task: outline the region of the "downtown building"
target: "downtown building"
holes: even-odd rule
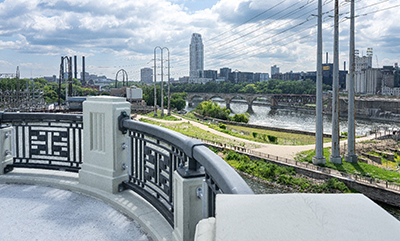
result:
[[[203,44],[201,35],[197,33],[193,33],[192,36],[190,46],[190,67],[189,78],[192,80],[196,80],[196,79],[204,77],[204,46]]]
[[[153,69],[151,68],[143,68],[139,71],[141,71],[140,77],[140,81],[144,83],[149,84],[153,83]]]

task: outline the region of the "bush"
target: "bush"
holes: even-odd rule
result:
[[[257,138],[258,134],[259,133],[253,132],[252,134],[254,138]]]
[[[219,128],[224,129],[222,130],[226,130],[226,125],[222,123],[219,123]]]
[[[249,121],[249,119],[246,114],[235,114],[232,118],[231,116],[231,120],[237,122],[248,123]]]
[[[269,141],[273,143],[277,143],[277,137],[272,135],[267,135]]]

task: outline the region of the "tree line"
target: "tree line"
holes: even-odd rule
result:
[[[316,86],[315,82],[311,80],[297,81],[290,81],[280,80],[270,79],[272,80],[253,83],[242,83],[236,84],[229,82],[222,82],[210,81],[204,84],[186,83],[176,83],[171,86],[171,92],[195,92],[218,93],[243,93],[266,94],[316,94]],[[331,90],[331,86],[327,85],[323,85],[323,91]]]

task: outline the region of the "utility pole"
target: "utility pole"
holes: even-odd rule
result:
[[[330,162],[337,164],[342,164],[342,159],[340,155],[339,122],[339,50],[338,52],[339,46],[339,5],[338,0],[335,0],[335,4],[334,27],[334,52],[333,75],[333,79],[332,108],[332,145],[330,158]]]
[[[316,138],[315,155],[312,160],[314,164],[325,164],[325,159],[323,155],[323,117],[322,113],[323,109],[322,88],[322,76],[323,72],[322,65],[322,0],[318,0],[318,24],[317,30],[318,28],[317,39],[317,67],[316,90]]]
[[[168,51],[168,114],[166,115],[170,116],[171,114],[171,110],[170,101],[171,97],[170,88],[170,53],[169,49],[165,47]]]
[[[20,73],[19,66],[17,66],[16,73],[17,89],[17,106],[15,107],[19,108],[20,106]]]
[[[154,115],[156,118],[157,114],[157,99],[156,94],[157,96],[156,83],[156,78],[157,80],[156,75],[157,77],[156,70],[157,66],[156,65],[156,51],[158,47],[161,51],[161,57],[162,55],[162,48],[158,46],[157,45],[154,49],[154,75],[153,73],[154,77]]]
[[[164,77],[163,70],[163,61],[164,63],[163,56],[163,49],[165,48],[162,48],[161,51],[161,91],[160,89],[161,95],[161,117],[165,116],[164,115],[164,104],[163,87],[163,75]]]
[[[354,109],[355,103],[354,76],[355,76],[355,5],[354,0],[350,0],[351,4],[350,17],[350,51],[349,62],[350,66],[349,73],[349,77],[348,100],[348,152],[345,158],[346,161],[352,163],[357,163],[357,156],[355,153],[355,107]]]

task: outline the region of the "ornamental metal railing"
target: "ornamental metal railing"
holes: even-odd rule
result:
[[[127,164],[123,168],[128,168],[129,180],[121,184],[124,188],[133,190],[152,204],[165,218],[173,226],[174,222],[173,183],[173,174],[176,170],[179,175],[184,178],[204,177],[203,189],[197,190],[198,197],[202,199],[203,207],[203,217],[210,217],[215,215],[215,202],[216,194],[222,193],[229,194],[254,194],[252,190],[236,172],[222,159],[208,148],[200,141],[158,126],[131,120],[126,114],[119,117],[119,128],[123,134],[127,134],[127,143],[122,147],[129,150]],[[13,163],[7,166],[5,172],[17,167],[47,169],[78,172],[83,161],[83,116],[72,114],[22,113],[16,113],[0,112],[0,127],[13,126]]]
[[[130,150],[129,173],[129,181],[124,183],[125,187],[133,190],[150,202],[166,219],[173,226],[173,215],[174,209],[173,196],[173,181],[172,176],[175,169],[183,178],[190,178],[204,176],[206,185],[203,185],[203,189],[198,191],[198,196],[202,198],[203,206],[203,217],[210,217],[215,215],[215,198],[217,193],[234,194],[253,194],[253,192],[240,176],[222,159],[208,148],[200,141],[186,136],[171,130],[146,123],[131,120],[126,117],[119,121],[120,130],[128,134],[129,140],[128,149]]]
[[[83,144],[82,140],[83,128],[82,115],[64,114],[30,113],[16,113],[0,112],[0,126],[14,126],[13,144],[14,148],[13,152],[14,156],[13,164],[6,167],[6,172],[11,170],[15,167],[33,168],[37,168],[78,172],[82,163],[82,154]]]

